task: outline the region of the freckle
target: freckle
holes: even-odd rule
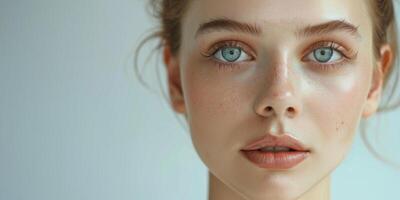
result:
[[[336,131],[339,132],[339,128],[342,126],[343,128],[344,123],[345,122],[341,120],[339,125],[339,122],[336,123]]]
[[[338,132],[341,125],[345,124],[344,123],[342,120],[339,125],[339,122],[336,122],[336,131]]]

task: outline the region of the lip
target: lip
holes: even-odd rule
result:
[[[268,134],[251,142],[243,148],[242,149],[243,151],[256,150],[260,148],[266,147],[269,146],[281,146],[288,147],[297,151],[309,151],[299,140],[292,136],[286,133],[281,136],[274,136],[270,134]]]
[[[246,158],[253,163],[262,168],[273,169],[288,169],[293,167],[297,165],[306,159],[310,154],[310,150],[305,147],[301,142],[289,134],[285,134],[281,136],[275,136],[268,134],[250,143],[244,147],[241,151]],[[264,152],[257,150],[267,146],[282,146],[291,148],[296,151],[276,152]]]
[[[255,150],[250,150],[252,151],[242,151],[242,152],[247,159],[256,165],[261,168],[272,169],[278,170],[276,169],[286,170],[291,168],[297,165],[303,161],[309,156],[310,152],[299,151],[279,152],[263,152]]]

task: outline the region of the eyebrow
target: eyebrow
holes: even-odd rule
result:
[[[262,33],[261,29],[257,24],[253,24],[242,22],[236,21],[231,19],[223,18],[216,18],[218,19],[213,19],[207,22],[200,24],[198,30],[197,30],[195,35],[196,37],[199,35],[210,32],[222,30],[240,32],[246,33],[258,36]]]
[[[262,34],[262,30],[258,24],[254,23],[249,23],[236,21],[231,19],[223,18],[217,18],[204,23],[200,24],[196,32],[195,37],[197,37],[202,34],[215,31],[229,31],[240,32],[258,36]],[[314,35],[330,33],[336,31],[344,31],[349,33],[357,39],[362,38],[358,31],[358,27],[344,20],[332,20],[324,23],[313,25],[308,25],[303,28],[295,30],[295,35],[298,37],[309,37]]]

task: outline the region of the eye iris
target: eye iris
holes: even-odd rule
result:
[[[333,54],[333,50],[330,48],[321,48],[314,50],[313,54],[317,61],[322,62],[326,62],[330,60]]]
[[[230,62],[233,62],[240,58],[241,50],[239,48],[235,48],[229,47],[227,48],[223,48],[222,50],[222,54],[223,58]]]

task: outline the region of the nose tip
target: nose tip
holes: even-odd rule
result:
[[[255,107],[256,113],[260,115],[265,117],[269,117],[273,116],[282,117],[293,118],[299,115],[301,111],[301,104],[299,99],[294,95],[293,91],[285,90],[287,91],[275,92],[267,92],[266,96],[264,96],[257,102]]]

